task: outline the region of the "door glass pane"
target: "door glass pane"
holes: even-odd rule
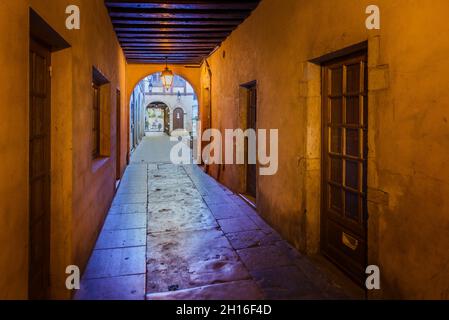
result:
[[[331,95],[333,96],[337,96],[342,95],[343,85],[343,74],[342,67],[338,67],[340,68],[332,69],[330,70],[331,74]]]
[[[330,158],[330,163],[331,169],[330,176],[330,180],[333,182],[340,184],[342,183],[342,160],[337,158]]]
[[[340,128],[331,128],[331,152],[336,153],[341,153],[342,149],[342,129]]]
[[[348,65],[347,68],[347,93],[351,94],[352,93],[358,93],[360,90],[360,64],[355,64],[353,65]]]
[[[354,124],[358,125],[360,121],[359,118],[359,112],[360,108],[359,107],[359,103],[360,99],[359,96],[355,96],[357,97],[348,97],[346,101],[346,124]]]
[[[359,130],[357,129],[346,129],[346,154],[349,155],[359,157]]]
[[[341,188],[333,186],[330,186],[330,199],[329,204],[330,202],[330,207],[337,211],[341,211],[342,209],[342,195]]]
[[[341,124],[342,122],[342,113],[343,115],[342,108],[342,98],[332,98],[331,100],[330,98],[331,104],[331,123],[334,124]]]
[[[358,220],[359,218],[359,206],[358,195],[349,191],[346,191],[345,196],[345,216],[354,220]]]
[[[358,184],[359,179],[358,166],[358,162],[352,161],[346,161],[346,171],[345,180],[346,178],[345,185],[358,191],[358,187],[359,183]]]

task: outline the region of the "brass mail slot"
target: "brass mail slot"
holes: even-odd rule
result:
[[[349,248],[354,251],[356,250],[359,244],[359,241],[353,237],[344,232],[342,232],[342,243]]]

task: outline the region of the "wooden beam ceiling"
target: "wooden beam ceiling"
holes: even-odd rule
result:
[[[153,0],[149,1],[139,0],[104,0],[116,32],[127,59],[131,63],[164,63],[167,57],[168,63],[181,64],[198,64],[226,39],[235,28],[244,21],[259,4],[260,0]]]

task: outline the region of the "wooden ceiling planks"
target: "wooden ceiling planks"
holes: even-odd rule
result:
[[[243,22],[259,4],[260,0],[154,0],[150,1],[138,0],[104,0],[116,32],[127,59],[131,63],[165,63],[166,58],[169,63],[178,64],[199,64],[225,40],[235,28]]]

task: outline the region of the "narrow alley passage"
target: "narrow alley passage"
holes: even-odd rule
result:
[[[82,280],[81,288],[75,299],[304,299],[350,298],[344,290],[308,258],[300,254],[283,240],[263,219],[239,197],[207,175],[197,166],[178,166],[168,163],[153,163],[152,148],[157,148],[159,162],[163,160],[169,149],[168,137],[146,137],[134,153],[132,162],[126,171]]]

